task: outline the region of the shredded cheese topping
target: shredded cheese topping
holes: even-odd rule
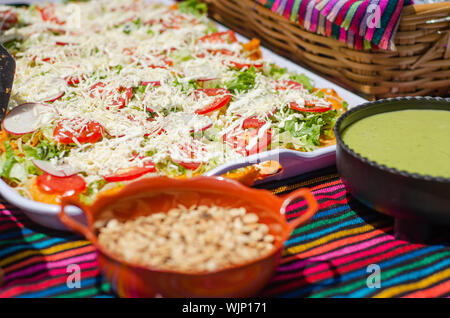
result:
[[[281,90],[276,87],[289,78],[287,73],[276,80],[266,74],[271,61],[251,59],[239,42],[198,40],[211,32],[211,22],[204,16],[194,16],[161,5],[129,0],[100,0],[67,5],[56,4],[36,9],[15,8],[24,24],[5,33],[18,34],[25,39],[20,50],[16,55],[17,67],[10,108],[26,102],[48,103],[48,113],[39,117],[38,125],[48,139],[55,140],[53,133],[58,123],[64,127],[60,133],[66,137],[87,129],[89,121],[98,123],[104,128],[102,140],[92,143],[81,143],[75,136],[68,154],[51,160],[56,165],[68,165],[81,171],[87,182],[94,182],[123,169],[143,166],[148,157],[158,166],[158,173],[166,174],[174,169],[180,171],[180,163],[197,163],[209,169],[246,154],[226,142],[223,138],[240,134],[245,120],[251,118],[265,122],[244,146],[249,151],[270,129],[275,136],[277,128],[282,128],[287,119],[308,117],[303,113],[286,114],[289,104],[294,102],[303,107],[306,100],[320,108],[330,106],[325,98],[316,96],[303,88],[286,86]],[[231,99],[227,107],[202,114],[198,112],[216,102],[220,95],[211,95],[201,88],[223,87],[252,65],[257,69],[253,86],[246,90],[229,92]]]

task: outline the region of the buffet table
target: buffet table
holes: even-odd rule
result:
[[[270,283],[262,292],[262,296],[277,297],[450,297],[450,236],[437,238],[429,245],[413,244],[396,239],[393,235],[393,219],[368,209],[348,195],[334,167],[263,186],[278,195],[282,196],[299,187],[309,187],[320,204],[320,209],[312,221],[296,229],[285,245],[282,261]],[[99,270],[95,251],[92,245],[74,234],[45,229],[30,221],[23,212],[6,203],[1,198],[0,223],[0,267],[3,273],[3,281],[0,285],[0,297],[115,297],[108,284],[103,278]],[[290,218],[298,216],[306,205],[300,201],[292,204],[288,209]],[[79,286],[74,278],[79,273]]]
[[[450,234],[435,237],[433,241],[426,244],[413,244],[394,237],[394,219],[369,209],[348,194],[334,166],[319,170],[333,161],[335,148],[326,147],[313,153],[315,160],[308,156],[296,162],[294,174],[315,170],[306,174],[257,186],[271,190],[275,195],[284,196],[296,189],[306,187],[310,189],[319,203],[319,210],[312,220],[296,229],[285,244],[281,262],[270,282],[259,294],[264,297],[387,297],[450,297]],[[11,200],[11,189],[0,198],[0,297],[117,297],[100,271],[96,250],[92,244],[73,233],[54,230],[39,225],[28,218],[25,212],[7,202],[6,197],[9,201],[24,202],[24,198]],[[339,86],[263,48],[263,55],[282,67],[303,73],[311,79],[318,88],[334,88],[344,100],[348,101],[350,108],[367,101]],[[289,219],[296,218],[306,210],[306,202],[298,201],[291,204],[286,211]],[[40,211],[44,221],[55,218],[58,207],[54,205],[55,211]],[[221,25],[219,31],[226,31]],[[240,41],[246,40],[238,35]],[[339,74],[334,77],[343,75],[329,67]]]

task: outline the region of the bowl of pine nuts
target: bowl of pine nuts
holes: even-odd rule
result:
[[[268,282],[273,275],[282,253],[283,245],[295,228],[309,220],[316,213],[318,205],[309,189],[298,189],[282,199],[265,190],[253,189],[227,178],[202,176],[188,179],[176,179],[165,177],[145,178],[129,184],[111,194],[99,196],[93,204],[85,205],[77,199],[69,197],[63,198],[59,218],[66,226],[82,235],[92,242],[98,251],[98,258],[102,272],[119,297],[247,297],[256,295]],[[308,206],[301,216],[288,222],[285,217],[286,207],[293,201],[304,197]],[[89,225],[81,224],[64,212],[67,205],[75,205],[82,208]]]

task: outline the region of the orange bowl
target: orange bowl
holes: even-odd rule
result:
[[[63,198],[59,218],[66,226],[83,235],[94,244],[99,253],[99,262],[102,271],[116,293],[121,297],[248,297],[257,294],[268,282],[273,275],[282,253],[283,245],[295,228],[309,220],[317,210],[318,204],[308,189],[298,189],[282,200],[268,191],[248,188],[235,181],[219,177],[202,177],[187,179],[175,179],[164,177],[146,178],[129,184],[113,194],[101,196],[91,205],[85,205],[74,198]],[[127,262],[122,260],[103,248],[98,242],[97,235],[94,225],[96,221],[105,219],[105,211],[108,211],[110,217],[123,221],[151,213],[166,212],[180,204],[187,206],[197,205],[218,206],[236,208],[243,207],[259,216],[259,222],[264,223],[269,227],[269,233],[275,237],[273,250],[268,255],[236,266],[220,269],[212,272],[190,273],[153,268]],[[303,196],[308,201],[308,209],[298,218],[288,223],[284,216],[286,207],[295,199]],[[88,226],[76,222],[64,212],[65,206],[70,204],[76,205],[84,211],[88,221]],[[142,200],[144,200],[146,208],[142,209]]]

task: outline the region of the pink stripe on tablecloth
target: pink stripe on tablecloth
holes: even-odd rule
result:
[[[322,194],[332,192],[339,189],[344,189],[344,190],[335,194],[328,196],[329,197],[333,196],[333,198],[338,198],[336,197],[342,196],[343,193],[345,193],[345,186],[341,185],[332,187],[331,188],[321,189],[311,192],[315,195],[316,199],[318,199],[318,194]],[[286,212],[290,212],[291,211],[299,208],[306,205],[306,201],[303,200],[296,203],[290,205],[286,208]]]
[[[287,265],[283,265],[278,268],[277,271],[287,271],[295,269],[301,267],[306,264],[310,261],[319,261],[326,260],[331,258],[338,257],[366,249],[370,247],[386,241],[393,240],[393,237],[388,236],[382,236],[376,237],[370,240],[357,244],[344,247],[340,249],[316,256],[302,260],[298,262],[292,263]]]
[[[286,208],[286,212],[290,212],[294,210],[298,209],[307,205],[307,202],[305,200],[301,200],[303,201],[300,201],[290,205]],[[345,189],[344,191],[340,192],[340,196],[344,193],[345,193]],[[315,195],[316,200],[319,199],[318,196]],[[337,196],[338,198],[339,196],[339,195]]]
[[[20,228],[24,228],[24,226],[22,224],[18,223],[5,223],[7,224],[0,225],[0,231],[4,231],[10,229],[17,229],[18,227]]]
[[[339,189],[342,189],[346,187],[342,184],[339,184],[332,187],[324,188],[312,191],[314,194],[325,193],[333,192]]]
[[[321,256],[319,257],[314,257],[299,261],[289,265],[290,266],[284,266],[282,270],[278,267],[277,272],[283,271],[294,270],[304,268],[301,272],[288,273],[284,274],[277,274],[272,280],[273,282],[278,281],[282,281],[294,278],[300,276],[298,275],[304,276],[311,275],[318,272],[323,271],[329,270],[329,265],[325,261],[328,259]],[[333,260],[332,265],[337,267],[343,264],[350,263],[355,260],[360,261],[367,257],[374,255],[379,254],[387,250],[397,247],[403,243],[396,241],[392,241],[392,242],[381,245],[379,247],[371,248],[367,250],[341,257]],[[321,263],[311,267],[305,268],[304,267],[310,264],[316,262],[316,261]]]
[[[59,269],[54,269],[35,275],[34,274],[32,278],[28,277],[22,278],[17,278],[14,280],[2,285],[2,289],[6,289],[8,287],[12,287],[15,285],[19,285],[23,282],[28,284],[40,281],[53,276],[60,276],[65,274],[68,275],[72,273],[68,273],[66,268],[57,268]],[[80,265],[80,268],[84,270],[92,268],[94,268],[99,271],[98,267],[98,263],[97,261],[93,261],[91,262],[85,263]]]
[[[46,268],[53,268],[67,266],[72,264],[78,264],[82,268],[83,268],[84,264],[79,264],[79,263],[91,260],[95,260],[97,256],[96,252],[85,254],[84,255],[70,258],[55,262],[41,263],[32,266],[18,271],[13,272],[4,276],[5,281],[11,279],[22,276],[30,274]],[[63,268],[65,271],[65,267]]]

